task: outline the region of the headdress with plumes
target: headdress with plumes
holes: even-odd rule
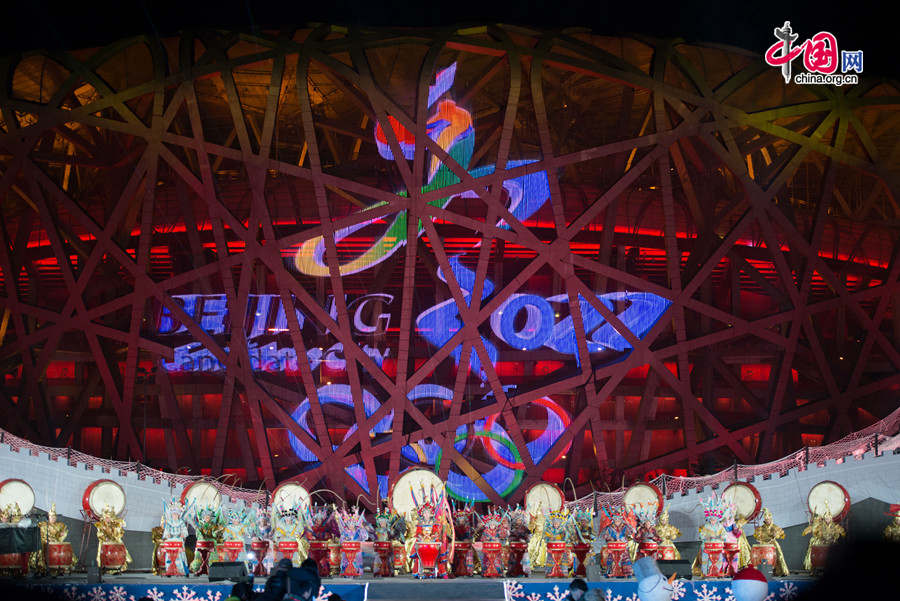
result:
[[[57,515],[56,508],[56,504],[52,502],[50,509],[48,513],[48,517],[51,516],[55,516]]]
[[[733,505],[724,499],[713,495],[706,499],[701,499],[700,503],[703,508],[703,513],[706,518],[715,517],[716,519],[723,520],[729,515],[733,515],[734,511]]]

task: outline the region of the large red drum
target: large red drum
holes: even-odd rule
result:
[[[632,574],[630,566],[623,566],[623,562],[628,552],[626,541],[611,541],[606,544],[605,548],[607,560],[612,564],[611,568],[606,575],[608,577],[630,577]]]
[[[440,550],[441,544],[440,542],[419,542],[416,546],[419,561],[421,562],[421,566],[426,570],[432,571],[436,569],[436,561]]]
[[[0,573],[4,572],[13,574],[14,575],[26,575],[28,568],[28,562],[30,553],[13,553],[9,554],[0,554]]]
[[[737,563],[740,550],[738,542],[725,542],[723,546],[723,551],[725,564],[725,569],[726,573],[729,577],[733,577],[737,570]]]
[[[761,497],[756,487],[749,483],[743,482],[733,482],[722,492],[722,498],[733,504],[736,510],[737,516],[749,521],[754,520],[758,515],[761,509],[762,505]]]
[[[720,542],[703,542],[703,548],[704,552],[708,557],[708,564],[706,567],[706,572],[702,575],[707,578],[717,578],[724,577],[725,573],[721,568],[722,558],[724,551],[724,543]]]
[[[251,541],[250,546],[256,558],[256,562],[253,569],[253,576],[267,576],[267,571],[264,564],[264,559],[268,553],[269,541],[263,540],[254,540],[256,541]]]
[[[93,482],[85,489],[82,500],[82,505],[86,513],[94,520],[99,520],[101,514],[105,506],[109,505],[117,516],[121,516],[125,508],[126,499],[125,492],[119,484],[109,479],[101,479]]]
[[[651,541],[643,541],[639,544],[638,551],[638,557],[650,557],[656,559],[659,547],[658,543]]]
[[[810,549],[810,556],[811,568],[812,570],[823,569],[825,566],[829,549],[829,546],[825,545],[812,545]]]
[[[72,568],[73,554],[71,544],[66,541],[61,543],[48,543],[47,546],[46,560],[48,569],[57,570],[66,570]]]
[[[393,560],[392,556],[393,548],[393,541],[374,541],[373,548],[379,559],[380,565],[378,572],[373,569],[373,576],[379,577],[389,577],[393,576]]]
[[[502,543],[494,541],[482,542],[482,549],[484,556],[483,577],[494,578],[502,576],[501,571],[501,559],[500,555],[502,551]]]
[[[298,551],[299,545],[298,541],[280,541],[276,543],[276,559],[279,560],[284,558],[292,560],[294,554]]]
[[[456,541],[455,546],[451,572],[454,577],[465,577],[473,575],[473,563],[470,559],[470,555],[472,551],[472,543],[467,541]]]
[[[662,493],[656,485],[646,482],[641,482],[633,485],[627,489],[623,497],[624,506],[632,511],[643,511],[654,512],[657,517],[662,513],[664,501]]]
[[[394,548],[393,559],[394,573],[398,574],[405,571],[406,553],[405,547],[401,543],[392,543]]]
[[[233,562],[238,561],[241,554],[244,550],[244,541],[225,541],[218,546],[219,557],[220,561],[224,561]]]
[[[679,556],[678,555],[676,547],[673,545],[663,545],[658,547],[657,552],[657,559],[662,560],[677,560]]]
[[[320,577],[328,577],[330,574],[330,569],[329,554],[326,541],[315,540],[310,541],[309,556],[311,558],[317,563]]]
[[[362,575],[355,565],[356,556],[361,552],[361,543],[358,541],[345,541],[340,544],[341,551],[344,557],[344,568],[341,573],[341,577],[358,577]]]
[[[165,562],[166,572],[162,575],[169,576],[185,576],[178,564],[178,557],[183,551],[183,541],[177,540],[164,541],[159,545],[165,556]]]
[[[808,495],[807,505],[811,515],[822,515],[827,510],[832,514],[834,522],[840,522],[846,517],[849,511],[851,503],[848,491],[839,483],[827,480],[819,483],[812,487]]]
[[[195,575],[203,575],[208,574],[209,562],[209,556],[215,547],[214,541],[204,540],[196,541],[195,552],[200,555],[200,562]]]
[[[562,565],[563,557],[567,550],[567,543],[563,541],[552,541],[547,543],[547,551],[551,558],[553,563],[550,571],[545,576],[549,578],[560,578],[567,577]]]
[[[509,543],[509,559],[507,567],[507,577],[520,577],[525,575],[522,562],[528,546],[527,542],[515,541]]]
[[[577,577],[586,577],[586,570],[585,559],[591,548],[590,544],[586,543],[577,543],[572,545],[572,552],[576,558],[576,563],[574,575]]]
[[[100,567],[104,569],[109,569],[116,570],[125,566],[126,562],[126,549],[124,543],[105,543],[101,545],[100,554]]]
[[[751,549],[751,553],[750,560],[752,565],[757,566],[768,564],[773,567],[776,565],[777,557],[776,549],[774,545],[769,545],[755,544]]]

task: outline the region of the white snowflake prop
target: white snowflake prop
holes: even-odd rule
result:
[[[188,588],[188,586],[184,585],[181,590],[177,589],[177,588],[173,590],[174,596],[172,599],[174,601],[199,601],[195,591]]]
[[[714,586],[708,587],[707,583],[703,583],[699,589],[694,589],[696,601],[722,601],[722,597],[718,593],[718,588]]]
[[[673,592],[671,597],[673,601],[677,601],[683,598],[686,594],[686,581],[682,579],[677,579],[672,582]]]
[[[547,597],[548,601],[564,601],[568,593],[567,591],[560,591],[558,585],[554,585],[552,592],[547,592]]]
[[[161,590],[160,592],[155,586],[151,589],[147,589],[146,596],[153,601],[164,601],[164,594]]]
[[[790,582],[785,582],[781,587],[778,592],[779,599],[782,601],[792,601],[798,596],[799,592],[797,587],[794,583]]]
[[[506,601],[510,601],[513,599],[525,597],[522,584],[514,580],[503,580],[504,590],[504,596]]]
[[[107,597],[109,601],[126,601],[126,590],[121,586],[114,586],[109,592]]]
[[[95,586],[90,590],[88,594],[88,598],[92,601],[106,601],[106,596],[105,592],[101,586]]]

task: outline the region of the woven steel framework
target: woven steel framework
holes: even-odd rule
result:
[[[403,471],[415,466],[438,470],[457,498],[516,501],[536,481],[569,478],[580,489],[657,470],[693,470],[765,461],[868,425],[896,408],[900,381],[900,209],[896,197],[900,160],[900,91],[894,81],[871,80],[846,88],[789,85],[754,52],[668,40],[600,37],[576,30],[551,33],[492,25],[431,31],[351,30],[328,26],[257,36],[211,30],[170,39],[130,38],[100,49],[7,57],[0,70],[0,278],[0,362],[3,427],[32,440],[199,474],[234,474],[247,483],[273,484],[291,477],[347,495],[385,493]]]

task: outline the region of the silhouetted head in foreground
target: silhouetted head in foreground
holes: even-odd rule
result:
[[[877,601],[898,598],[900,589],[892,577],[900,566],[900,545],[879,539],[859,539],[834,545],[830,548],[824,573],[816,582],[799,597],[797,601],[847,600],[854,599],[861,601]]]

